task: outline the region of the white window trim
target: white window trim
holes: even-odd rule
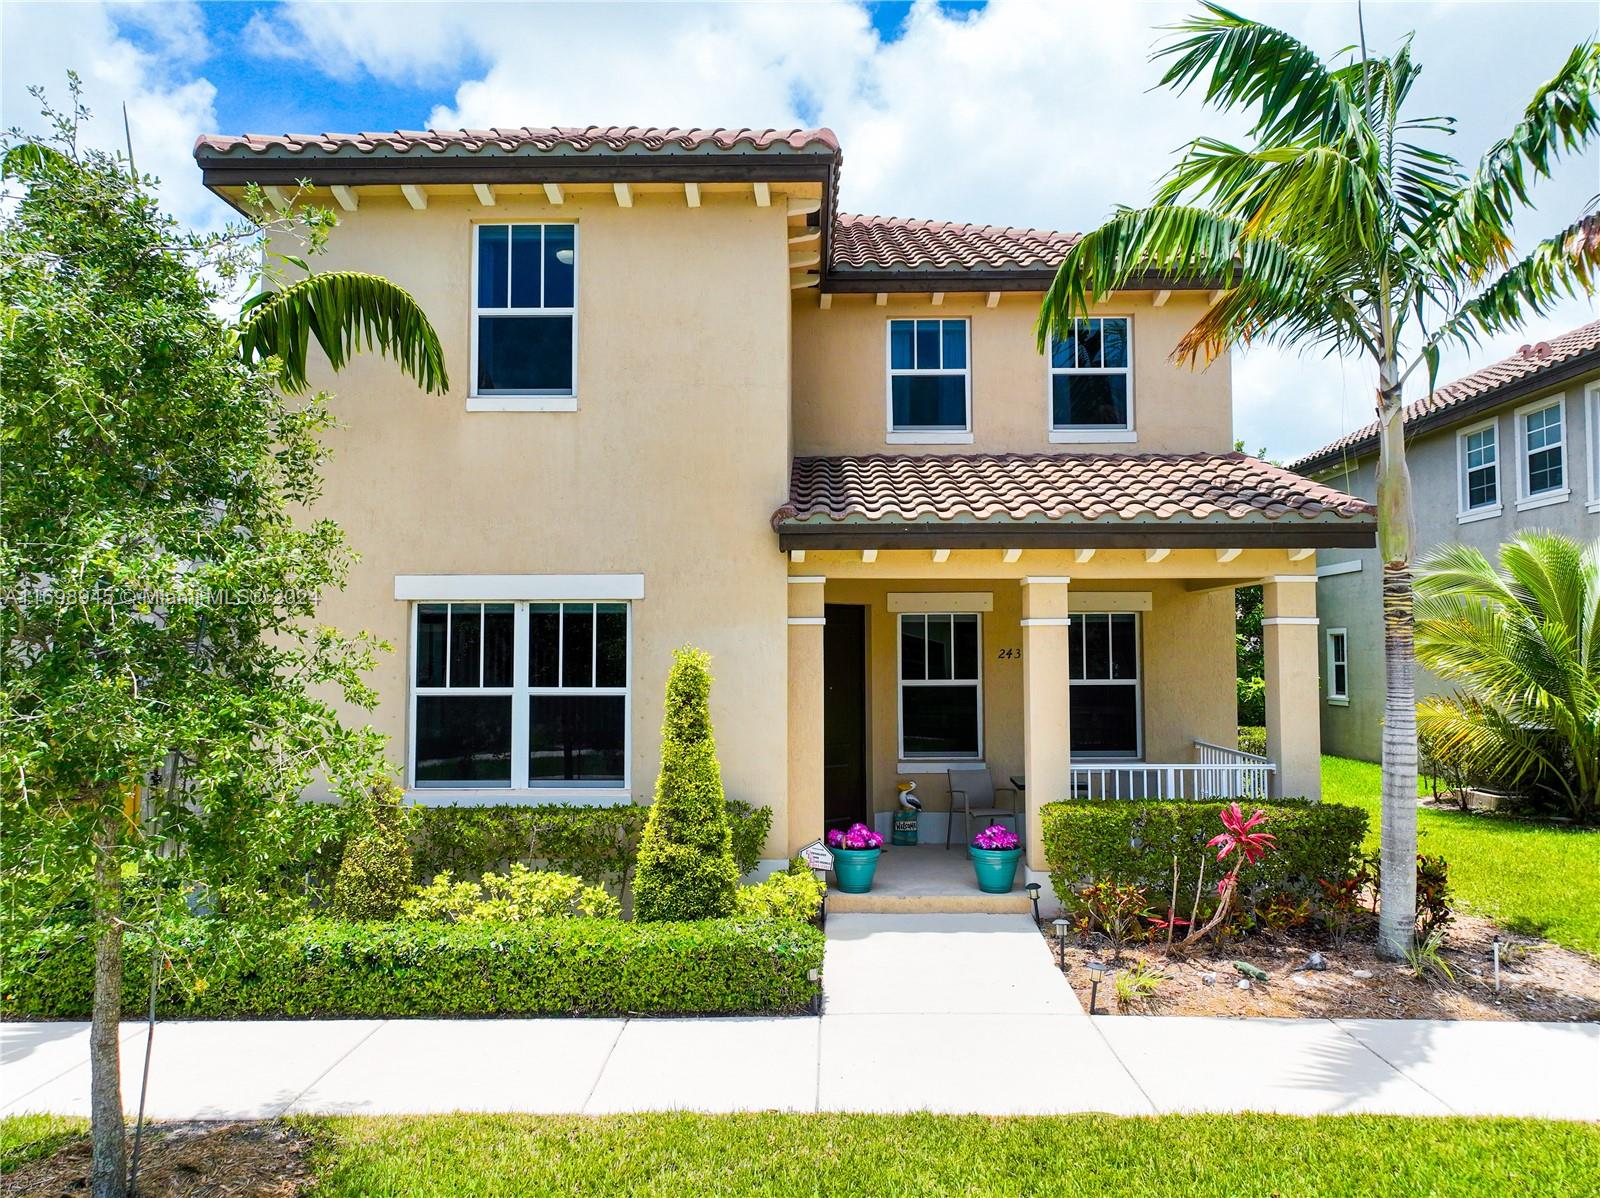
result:
[[[405,773],[407,798],[421,805],[466,805],[531,804],[560,801],[581,805],[617,805],[632,801],[632,707],[634,612],[630,601],[620,598],[561,600],[514,600],[503,597],[488,599],[422,598],[411,603],[407,674],[408,692],[408,719]],[[416,784],[417,698],[436,695],[510,696],[512,705],[511,780],[506,787],[427,785]],[[590,786],[557,781],[546,786],[530,782],[528,776],[528,699],[535,694],[578,693],[624,696],[623,779]],[[528,685],[529,618],[530,602],[621,603],[628,607],[624,686],[600,688],[538,687]],[[514,616],[512,683],[511,687],[471,688],[419,688],[416,683],[416,660],[420,606],[434,603],[512,603]]]
[[[898,613],[894,625],[896,647],[897,763],[899,772],[946,772],[950,769],[981,768],[985,752],[985,715],[984,692],[985,619],[983,612],[906,612]],[[977,686],[977,753],[971,757],[949,756],[920,757],[906,754],[904,738],[904,692],[907,682],[903,677],[903,621],[908,616],[961,615],[972,614],[977,622],[977,679],[913,680],[909,685],[926,687],[941,686]],[[954,665],[952,644],[952,673]]]
[[[486,220],[470,223],[471,255],[469,320],[470,364],[466,410],[481,412],[574,412],[578,410],[578,350],[579,328],[577,302],[580,295],[578,269],[582,260],[578,224],[574,221]],[[569,225],[573,228],[574,272],[574,306],[555,308],[492,308],[480,312],[478,283],[479,267],[479,230],[484,227],[515,225]],[[479,316],[484,314],[511,316],[570,316],[572,320],[571,369],[572,389],[566,392],[518,393],[497,392],[485,394],[478,393]],[[508,234],[508,301],[511,264]],[[541,251],[540,259],[542,299],[544,258]]]
[[[1600,513],[1600,382],[1588,384],[1585,390],[1585,413],[1589,500],[1585,508],[1592,513]]]
[[[1053,336],[1048,342],[1043,357],[1045,368],[1045,411],[1048,442],[1054,444],[1090,444],[1131,443],[1137,441],[1136,422],[1134,366],[1134,318],[1132,313],[1097,313],[1085,319],[1123,319],[1127,325],[1126,348],[1128,366],[1121,368],[1095,367],[1083,368],[1055,368],[1052,359]],[[1058,426],[1054,423],[1053,380],[1059,374],[1110,375],[1125,374],[1127,378],[1127,419],[1125,427]]]
[[[1564,394],[1544,397],[1515,409],[1514,420],[1516,443],[1518,498],[1515,506],[1518,511],[1527,510],[1565,502],[1571,495],[1571,455],[1569,451],[1569,433]],[[1529,494],[1529,453],[1527,449],[1526,422],[1528,415],[1552,407],[1558,408],[1560,415],[1561,438],[1559,445],[1561,452],[1563,485],[1560,489],[1534,494]]]
[[[572,601],[613,602],[643,599],[645,595],[645,576],[641,573],[629,574],[535,575],[398,575],[395,579],[394,599],[401,601],[426,602],[493,602]]]
[[[1146,608],[1136,608],[1130,611],[1116,608],[1096,607],[1085,608],[1081,603],[1075,603],[1072,609],[1072,618],[1089,615],[1130,614],[1134,617],[1135,643],[1135,677],[1131,679],[1073,679],[1070,675],[1070,643],[1068,678],[1070,716],[1070,689],[1075,686],[1099,687],[1118,686],[1131,686],[1135,689],[1136,747],[1134,753],[1082,752],[1071,750],[1072,761],[1103,761],[1142,762],[1145,757],[1144,727],[1142,638],[1143,619],[1141,613]]]
[[[1331,705],[1347,706],[1349,702],[1349,674],[1350,668],[1348,630],[1342,627],[1326,629],[1325,642],[1327,658],[1327,669],[1325,687],[1326,700]],[[1335,690],[1334,671],[1334,649],[1335,637],[1343,642],[1344,652],[1345,686],[1342,692]]]
[[[885,405],[886,424],[885,443],[906,445],[969,444],[974,443],[973,426],[972,347],[971,320],[965,317],[921,316],[917,317],[890,317],[885,320]],[[959,376],[965,380],[965,425],[960,429],[909,429],[896,427],[893,406],[893,379],[898,376]],[[895,322],[906,321],[914,324],[921,320],[957,321],[964,327],[966,367],[959,369],[894,368],[892,364],[892,329]],[[915,332],[913,332],[913,352],[915,356]],[[941,361],[942,357],[942,332],[941,328]]]
[[[1468,523],[1500,516],[1504,509],[1503,471],[1498,416],[1459,429],[1456,437],[1457,461],[1458,523]],[[1486,429],[1493,433],[1493,469],[1496,499],[1493,503],[1469,507],[1468,438]]]

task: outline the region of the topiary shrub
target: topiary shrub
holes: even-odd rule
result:
[[[660,766],[654,799],[641,840],[634,882],[634,915],[639,921],[716,919],[731,915],[735,908],[739,870],[733,858],[726,808],[709,711],[710,659],[702,650],[677,649],[667,683]]]
[[[1266,756],[1267,743],[1266,730],[1264,726],[1249,725],[1239,725],[1237,732],[1237,746],[1240,751],[1261,756]]]
[[[506,875],[486,874],[477,882],[454,880],[448,871],[437,876],[430,885],[418,889],[401,907],[402,918],[447,922],[519,922],[534,919],[561,918],[620,918],[621,910],[618,900],[599,887],[586,886],[581,878],[549,871],[533,871],[520,864],[513,864]]]
[[[383,778],[352,800],[353,829],[346,841],[334,883],[331,906],[339,917],[354,920],[379,920],[392,918],[410,893],[412,865],[403,792],[393,779]]]
[[[1173,858],[1177,855],[1180,877],[1175,907],[1186,916],[1194,899],[1202,859],[1206,866],[1205,886],[1214,894],[1214,883],[1227,869],[1205,843],[1222,830],[1221,812],[1229,804],[1218,801],[1075,800],[1046,804],[1041,812],[1045,855],[1055,893],[1071,912],[1084,913],[1077,894],[1088,883],[1112,882],[1144,888],[1151,908],[1165,913],[1172,890]],[[1357,869],[1368,817],[1360,808],[1285,798],[1274,802],[1243,805],[1247,814],[1258,808],[1268,813],[1264,829],[1276,836],[1276,849],[1243,872],[1241,898],[1251,905],[1279,893],[1305,899],[1318,893],[1321,879],[1336,883]]]

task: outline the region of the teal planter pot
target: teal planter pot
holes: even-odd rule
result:
[[[850,894],[863,894],[870,891],[881,849],[849,850],[835,847],[833,851],[836,887],[840,892]]]
[[[1022,854],[1022,848],[1007,850],[987,850],[969,846],[969,855],[974,865],[979,889],[984,893],[997,894],[1009,893],[1013,889],[1016,873]]]

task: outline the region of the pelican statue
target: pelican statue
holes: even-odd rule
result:
[[[897,783],[897,788],[900,805],[907,810],[919,812],[924,809],[920,799],[915,794],[917,783],[914,779]]]

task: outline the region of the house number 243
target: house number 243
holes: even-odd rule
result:
[[[1019,648],[1002,648],[997,651],[996,656],[998,660],[1021,660],[1023,651]]]

